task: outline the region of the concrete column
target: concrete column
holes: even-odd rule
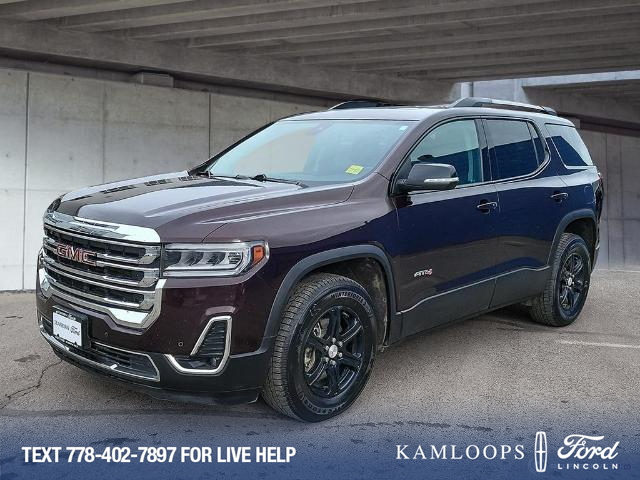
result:
[[[15,289],[22,288],[24,221],[26,146],[27,74],[22,72],[8,71],[0,71],[0,215],[0,223],[2,227],[0,235],[0,290]]]

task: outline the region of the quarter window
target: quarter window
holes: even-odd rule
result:
[[[455,167],[458,175],[460,185],[482,182],[483,176],[481,152],[474,120],[461,120],[447,123],[434,129],[425,136],[410,154],[411,165],[418,163],[433,163],[448,164]]]
[[[594,165],[586,146],[580,137],[576,129],[570,126],[553,124],[546,125],[553,142],[557,149],[565,165],[570,166],[581,166]]]
[[[507,120],[487,119],[487,123],[489,135],[492,141],[498,171],[494,173],[494,178],[501,179],[523,176],[533,172],[537,169],[540,163],[533,138],[527,122],[516,120]]]

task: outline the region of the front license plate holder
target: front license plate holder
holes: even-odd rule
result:
[[[80,349],[86,348],[89,344],[88,335],[88,319],[86,315],[77,312],[73,312],[58,308],[54,308],[52,316],[53,334],[54,337],[65,344]]]

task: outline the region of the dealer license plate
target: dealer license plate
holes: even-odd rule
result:
[[[70,313],[62,311],[54,310],[53,315],[53,335],[64,342],[77,346],[78,348],[82,348],[82,323]]]

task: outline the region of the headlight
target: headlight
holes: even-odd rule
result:
[[[237,243],[217,244],[167,244],[163,250],[163,276],[168,277],[174,277],[221,276],[233,276],[243,273],[267,258],[268,250],[266,243],[258,242],[247,243],[242,241]]]

